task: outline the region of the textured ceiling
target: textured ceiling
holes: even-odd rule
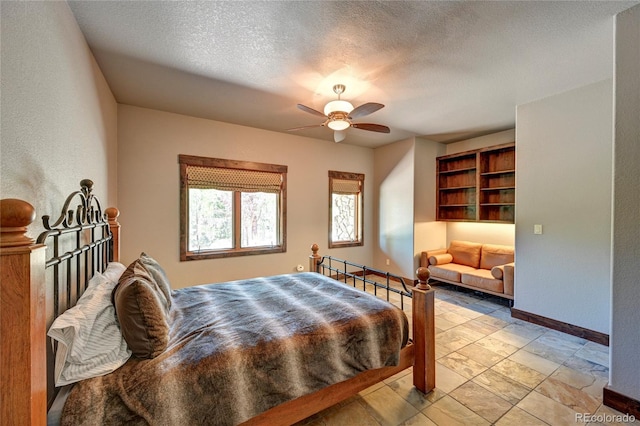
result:
[[[118,102],[277,131],[323,122],[321,118],[296,109],[297,102],[322,111],[324,104],[335,97],[331,87],[338,82],[347,85],[343,98],[357,105],[367,102],[385,103],[385,108],[355,121],[384,124],[392,128],[389,135],[349,128],[345,143],[374,147],[416,135],[447,142],[514,127],[516,105],[611,77],[613,73],[613,15],[640,2],[598,1],[534,2],[328,1],[74,1],[68,2]],[[333,141],[332,131],[323,127],[295,132],[300,135]]]

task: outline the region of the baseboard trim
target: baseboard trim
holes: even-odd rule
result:
[[[607,346],[609,346],[609,335],[599,332],[574,325],[549,318],[517,309],[515,308],[511,308],[511,316],[515,318],[543,326],[588,340]]]
[[[640,418],[640,401],[636,400],[613,390],[608,385],[603,388],[603,403],[607,406],[616,409],[616,410],[626,414],[632,415],[638,419]]]

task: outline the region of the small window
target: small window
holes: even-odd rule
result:
[[[329,201],[330,205],[329,214],[329,248],[357,246],[363,246],[363,204],[364,174],[333,171],[329,171]]]
[[[180,250],[181,260],[190,260],[271,253],[286,251],[286,184],[287,166],[182,155],[180,155],[180,215],[181,227]]]

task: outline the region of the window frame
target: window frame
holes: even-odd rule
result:
[[[336,248],[364,246],[364,187],[365,175],[360,173],[336,171],[329,170],[328,174],[329,178],[329,203],[328,238],[328,248]],[[333,183],[334,179],[345,180],[351,180],[358,181],[360,190],[356,198],[356,202],[354,214],[356,218],[356,231],[357,239],[353,241],[344,241],[334,242],[332,238],[333,234]]]
[[[178,158],[180,173],[180,260],[184,261],[221,258],[286,252],[287,218],[286,212],[287,200],[287,174],[288,166],[264,163],[187,155],[180,154]],[[274,246],[253,247],[241,248],[241,191],[233,191],[233,235],[234,247],[229,249],[211,249],[199,251],[189,251],[189,191],[187,171],[188,166],[219,168],[276,173],[280,174],[282,179],[280,191],[278,195],[278,230],[279,244]]]

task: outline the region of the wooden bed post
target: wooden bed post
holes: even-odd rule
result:
[[[434,303],[434,292],[428,283],[430,273],[427,268],[419,267],[416,272],[419,281],[413,289],[412,303],[413,329],[413,335],[415,347],[415,361],[413,371],[413,382],[415,387],[426,394],[435,388],[435,326]],[[419,318],[424,318],[424,322],[415,320]]]
[[[318,244],[314,243],[311,247],[312,253],[313,254],[309,256],[309,271],[312,272],[318,272],[318,262],[321,257],[318,253],[319,249],[319,248]]]
[[[0,348],[0,422],[13,425],[46,425],[47,400],[46,363],[45,255],[46,250],[44,244],[35,244],[34,240],[26,235],[27,227],[35,218],[35,209],[27,202],[16,199],[2,199],[0,203]]]
[[[110,207],[105,210],[108,221],[110,230],[112,234],[113,248],[113,257],[111,261],[120,262],[120,225],[117,219],[120,213],[118,209],[114,207]]]

